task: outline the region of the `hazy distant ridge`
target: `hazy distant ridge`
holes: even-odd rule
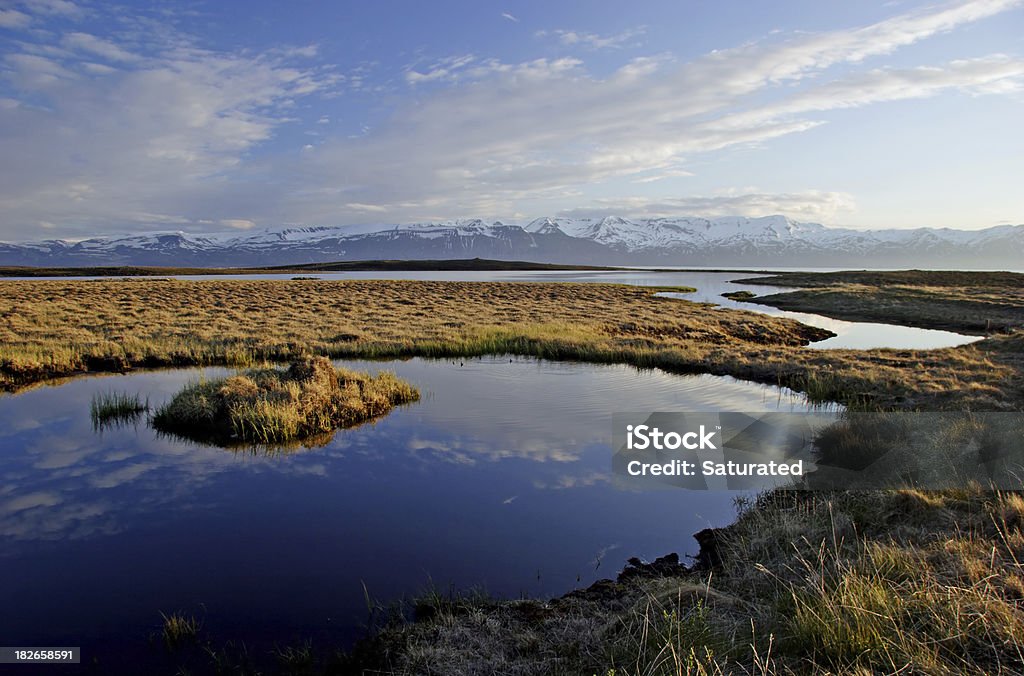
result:
[[[862,231],[794,221],[781,215],[758,218],[726,217],[712,219],[685,217],[644,219],[606,218],[541,218],[522,223],[465,220],[400,225],[292,227],[239,234],[206,236],[178,233],[96,238],[75,242],[59,240],[0,245],[0,265],[65,266],[93,265],[248,266],[374,259],[484,258],[584,264],[739,265],[895,267],[931,267],[1020,268],[1024,259],[1024,225],[994,227],[976,231],[925,228]]]

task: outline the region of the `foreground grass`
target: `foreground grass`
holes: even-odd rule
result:
[[[790,320],[652,295],[652,290],[622,285],[555,283],[477,283],[401,281],[264,281],[228,280],[186,281],[134,279],[86,281],[9,281],[0,283],[0,387],[11,390],[39,381],[86,371],[119,371],[127,368],[216,364],[251,366],[266,360],[285,361],[317,355],[341,358],[469,357],[497,353],[662,368],[671,372],[725,375],[802,390],[818,401],[838,401],[862,407],[940,408],[970,406],[981,411],[1022,405],[1022,335],[1001,336],[960,348],[929,351],[806,350],[805,344],[831,334]]]
[[[495,602],[473,597],[429,597],[420,622],[394,621],[353,653],[350,673],[423,674],[590,674],[628,676],[665,674],[924,673],[1016,674],[1024,670],[1024,543],[1020,528],[1024,513],[1024,500],[1016,493],[1000,494],[973,489],[939,495],[914,491],[770,494],[742,507],[736,524],[716,534],[715,566],[670,575],[626,575],[552,601]]]
[[[335,429],[349,427],[386,414],[395,406],[419,399],[419,391],[387,371],[374,376],[335,368],[327,358],[319,357],[294,363],[286,370],[269,368],[252,370],[227,378],[198,382],[188,385],[153,416],[152,425],[159,431],[196,440],[228,445],[241,442],[275,444],[298,441],[333,433]]]
[[[802,287],[800,291],[740,299],[788,310],[812,312],[843,320],[883,322],[932,329],[948,330],[975,335],[986,335],[1018,330],[1024,327],[1024,275],[1010,272],[912,271],[853,271],[829,273],[779,273],[771,276],[737,280],[738,283],[774,285],[785,287]]]

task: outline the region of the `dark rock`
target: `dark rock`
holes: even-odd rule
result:
[[[129,365],[123,356],[87,356],[85,359],[86,368],[91,371],[119,372],[128,370]]]
[[[620,583],[638,579],[668,577],[681,575],[688,572],[688,568],[679,562],[679,554],[671,553],[658,558],[654,562],[646,563],[635,557],[630,558],[627,562],[627,566],[620,572],[617,579]]]
[[[722,539],[726,529],[720,528],[706,528],[693,535],[699,546],[698,554],[694,557],[693,569],[703,571],[716,570],[721,568],[723,562],[721,549]]]

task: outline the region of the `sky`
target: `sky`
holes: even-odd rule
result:
[[[174,231],[216,233],[300,225],[392,224],[476,217],[517,223],[541,216],[768,216],[860,228],[954,227],[976,229],[1024,220],[1024,0],[917,2],[724,1],[654,0],[632,3],[492,1],[362,2],[239,0],[116,3],[85,0],[0,0],[0,240],[15,241]]]

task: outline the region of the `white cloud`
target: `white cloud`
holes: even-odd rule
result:
[[[27,26],[31,23],[31,18],[26,14],[14,9],[0,9],[0,28],[6,28],[10,29],[23,28]]]
[[[410,69],[406,70],[405,77],[410,84],[440,80],[451,80],[456,78],[463,69],[472,63],[477,59],[472,54],[449,57],[436,62],[427,67],[426,72]]]
[[[117,72],[117,69],[108,65],[91,62],[83,62],[80,67],[85,72],[95,75],[105,75]]]
[[[387,211],[385,207],[377,205],[352,202],[344,204],[345,208],[355,211],[366,212],[374,212],[379,213]]]
[[[66,84],[77,79],[77,75],[65,67],[57,60],[33,54],[22,54],[7,55],[4,59],[4,63],[8,68],[7,77],[19,88],[42,91],[51,89],[61,84]]]
[[[736,190],[710,196],[691,196],[653,200],[646,198],[628,197],[617,199],[597,199],[594,206],[559,211],[558,216],[577,217],[600,217],[612,215],[623,215],[637,217],[661,217],[687,215],[709,217],[734,215],[752,217],[785,214],[800,220],[819,222],[828,222],[839,216],[853,213],[856,208],[854,197],[845,193],[821,191],[807,191],[796,193],[783,193],[747,192]]]
[[[651,183],[672,178],[687,177],[694,176],[694,173],[683,169],[667,169],[659,171],[653,175],[640,177],[631,182],[640,184],[647,183]]]
[[[555,37],[563,46],[581,46],[592,49],[598,49],[619,48],[627,46],[635,46],[634,38],[644,35],[646,28],[640,27],[609,35],[601,35],[588,32],[560,29],[550,31],[542,30],[534,34],[537,38]]]
[[[65,34],[62,40],[62,45],[68,49],[88,52],[112,61],[131,61],[136,60],[136,56],[107,40],[102,39],[90,34],[79,32]]]
[[[233,229],[245,230],[254,228],[257,225],[254,221],[246,219],[221,219],[220,224]]]
[[[23,5],[31,13],[42,15],[56,16],[73,19],[77,19],[86,15],[87,11],[78,5],[68,0],[24,0]]]
[[[503,12],[500,17],[513,22],[518,23],[521,21],[517,17],[508,12]]]

